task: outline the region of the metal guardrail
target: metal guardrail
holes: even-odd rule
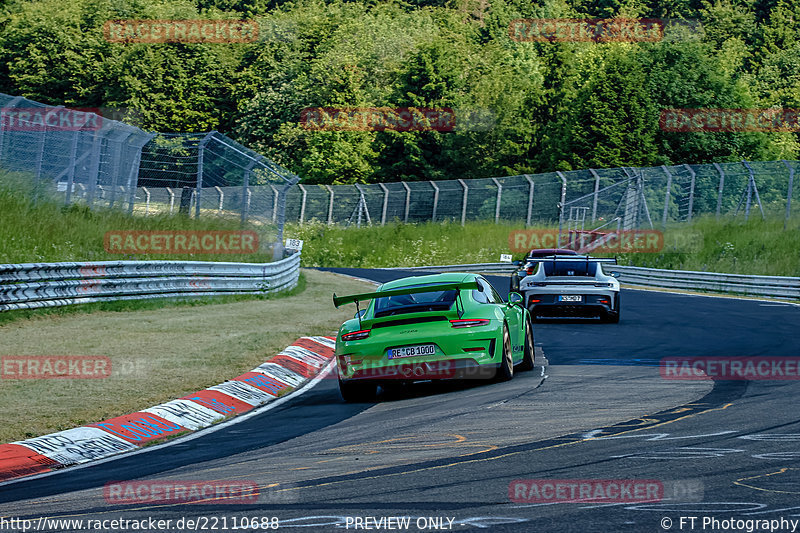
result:
[[[186,261],[109,261],[89,263],[37,263],[0,265],[0,311],[49,307],[104,301],[232,294],[268,294],[290,289],[296,286],[299,274],[300,253],[279,261],[265,264]]]
[[[622,283],[652,287],[735,293],[749,295],[800,299],[800,277],[764,276],[677,270],[656,269],[630,266],[615,265],[611,267],[606,267],[604,271],[621,273],[619,279]],[[403,270],[417,272],[456,272],[511,273],[518,268],[509,263],[481,263],[477,264],[449,265],[418,267],[397,267],[389,270]]]

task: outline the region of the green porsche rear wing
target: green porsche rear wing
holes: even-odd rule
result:
[[[480,285],[474,280],[470,281],[449,283],[439,283],[427,285],[384,290],[368,293],[357,294],[340,297],[333,293],[333,304],[337,308],[344,304],[353,303],[357,303],[361,301],[385,297],[440,291],[467,289],[478,289]]]

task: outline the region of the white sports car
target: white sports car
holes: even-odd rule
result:
[[[597,317],[604,321],[618,323],[620,318],[620,286],[616,277],[618,273],[606,274],[603,270],[603,264],[616,264],[616,259],[594,258],[589,256],[567,255],[553,255],[534,259],[528,258],[528,264],[519,272],[511,275],[518,277],[518,290],[523,296],[525,305],[529,310],[532,317],[552,318]],[[537,266],[535,272],[528,274]]]

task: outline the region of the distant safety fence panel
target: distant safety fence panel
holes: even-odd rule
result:
[[[105,301],[161,298],[168,297],[195,297],[237,294],[270,294],[291,289],[297,285],[299,274],[300,254],[294,254],[282,260],[265,264],[187,261],[110,261],[86,263],[37,263],[0,265],[0,312],[21,309],[28,309]]]
[[[300,185],[289,192],[287,199],[287,220],[302,223],[314,220],[325,223],[350,225],[427,222],[449,222],[463,225],[469,221],[511,221],[528,225],[556,223],[574,229],[606,227],[622,229],[665,226],[671,223],[691,222],[694,217],[704,215],[747,218],[751,216],[790,217],[797,161],[742,162],[731,163],[593,169],[477,179],[461,179],[346,185]]]
[[[79,203],[93,207],[115,207],[145,215],[183,212],[187,217],[214,216],[256,221],[262,225],[275,225],[276,241],[281,242],[287,192],[300,178],[274,162],[218,132],[157,134],[102,116],[100,109],[73,109],[45,104],[0,93],[0,170],[23,175],[36,199],[41,194],[63,198],[65,205]]]

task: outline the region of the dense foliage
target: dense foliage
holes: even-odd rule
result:
[[[658,127],[660,109],[677,107],[800,108],[800,3],[790,0],[445,0],[169,0],[0,0],[0,91],[54,104],[132,108],[144,128],[161,131],[223,131],[290,168],[312,184],[483,177],[592,167],[792,158],[798,157],[798,133],[666,133]],[[303,108],[332,106],[449,107],[458,110],[489,110],[492,120],[490,125],[448,132],[316,131],[302,127],[300,118]],[[673,28],[662,41],[652,42],[517,42],[509,36],[509,24],[514,18],[665,17],[695,22]],[[110,19],[258,19],[260,40],[249,44],[125,43],[106,41],[102,27]]]

